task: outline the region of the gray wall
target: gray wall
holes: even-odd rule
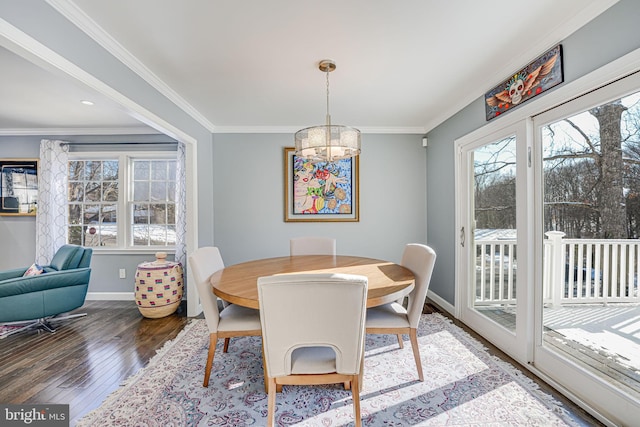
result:
[[[226,264],[231,264],[257,258],[289,255],[288,241],[291,236],[320,235],[336,237],[338,253],[382,258],[399,262],[404,245],[409,242],[426,243],[426,158],[420,135],[364,135],[360,160],[360,221],[351,223],[284,223],[284,146],[292,146],[293,136],[288,134],[215,134],[213,148],[213,163],[207,162],[203,171],[214,173],[211,182],[207,174],[197,176],[201,204],[213,206],[213,211],[206,214],[214,219],[215,244],[220,247]],[[132,292],[133,277],[138,263],[154,259],[151,253],[130,255],[96,253],[92,263],[93,269],[89,292]],[[1,241],[0,270],[17,266],[27,266],[33,262],[35,254],[35,219],[30,217],[0,217],[0,237]],[[24,157],[37,158],[41,136],[26,137],[0,137],[0,151],[3,157]],[[166,141],[171,139],[163,135],[133,136],[56,136],[52,138],[75,142]],[[127,279],[120,279],[117,272],[121,267],[127,270]]]
[[[455,229],[454,158],[454,141],[464,135],[485,125],[484,100],[482,96],[428,133],[429,146],[427,150],[427,230],[430,243],[439,255],[432,278],[430,290],[453,305],[455,301],[454,283],[455,277],[455,267],[454,262],[456,233]],[[636,26],[640,19],[640,2],[633,0],[622,0],[601,15],[562,41],[565,83],[573,81],[622,56],[640,47],[640,37]],[[505,70],[504,76],[516,70]],[[497,122],[508,115],[491,120]]]
[[[289,238],[296,236],[313,235],[336,237],[338,253],[382,258],[399,262],[404,245],[410,242],[426,243],[426,158],[420,135],[363,135],[360,162],[360,222],[284,223],[284,147],[293,146],[293,134],[215,134],[214,139],[214,181],[213,190],[216,245],[220,247],[225,263],[231,264],[257,258],[289,255]]]

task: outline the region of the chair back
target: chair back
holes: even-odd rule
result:
[[[298,237],[290,239],[290,255],[336,255],[336,241],[334,238],[322,237]]]
[[[89,267],[92,249],[82,247],[82,246],[66,244],[62,246],[57,250],[48,266],[45,270],[50,271],[54,270],[58,271]],[[88,259],[84,256],[88,250]]]
[[[406,245],[402,258],[401,265],[412,271],[415,277],[415,285],[408,297],[408,303],[407,310],[409,323],[412,328],[417,328],[426,298],[436,258],[436,254],[433,249],[425,245],[412,243]]]
[[[202,247],[197,249],[190,255],[188,259],[196,285],[207,324],[210,332],[217,332],[220,317],[219,312],[217,298],[214,294],[209,280],[212,274],[225,267],[219,249],[216,247]]]
[[[368,280],[366,276],[342,274],[292,274],[263,277],[258,278],[258,289],[263,340],[263,348],[266,366],[270,377],[280,377],[292,374],[292,365],[295,360],[294,351],[309,348],[327,347],[335,351],[334,371],[318,372],[314,370],[313,361],[305,360],[310,371],[302,372],[297,367],[293,373],[329,373],[334,372],[347,375],[359,374],[364,349],[365,321]],[[304,353],[327,355],[326,351]],[[326,360],[317,362],[326,367]]]

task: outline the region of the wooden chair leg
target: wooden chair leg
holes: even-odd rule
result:
[[[417,329],[411,327],[410,332],[410,339],[412,344],[412,348],[416,365],[419,378],[420,381],[424,381],[423,371],[421,363],[419,348],[417,337]]]
[[[354,411],[355,427],[362,427],[360,408],[360,392],[359,375],[353,375],[351,383],[352,398],[353,402]]]
[[[217,333],[210,333],[210,341],[209,345],[208,354],[205,370],[205,374],[204,378],[203,387],[208,387],[209,379],[213,361],[215,353],[215,349],[217,341]]]
[[[274,423],[275,413],[276,388],[276,382],[274,378],[268,378],[268,406],[267,423],[267,427],[273,427]]]
[[[230,342],[230,338],[225,338],[224,342],[223,351],[225,353],[227,353],[229,344]]]
[[[401,334],[397,334],[398,341],[400,349],[401,348],[402,349],[404,348],[403,343],[403,335]]]

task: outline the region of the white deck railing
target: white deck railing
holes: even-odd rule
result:
[[[544,241],[543,272],[543,296],[545,304],[556,306],[566,304],[599,303],[640,303],[638,280],[640,276],[640,240],[576,239],[564,239],[564,232],[550,231]],[[476,240],[476,305],[514,304],[516,300],[517,258],[517,240]]]

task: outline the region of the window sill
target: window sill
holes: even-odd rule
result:
[[[175,255],[175,247],[137,248],[116,248],[110,249],[97,247],[93,247],[93,254],[98,256],[103,255],[129,255],[134,254],[149,255],[147,254],[154,255],[158,252],[165,252],[171,255]]]

